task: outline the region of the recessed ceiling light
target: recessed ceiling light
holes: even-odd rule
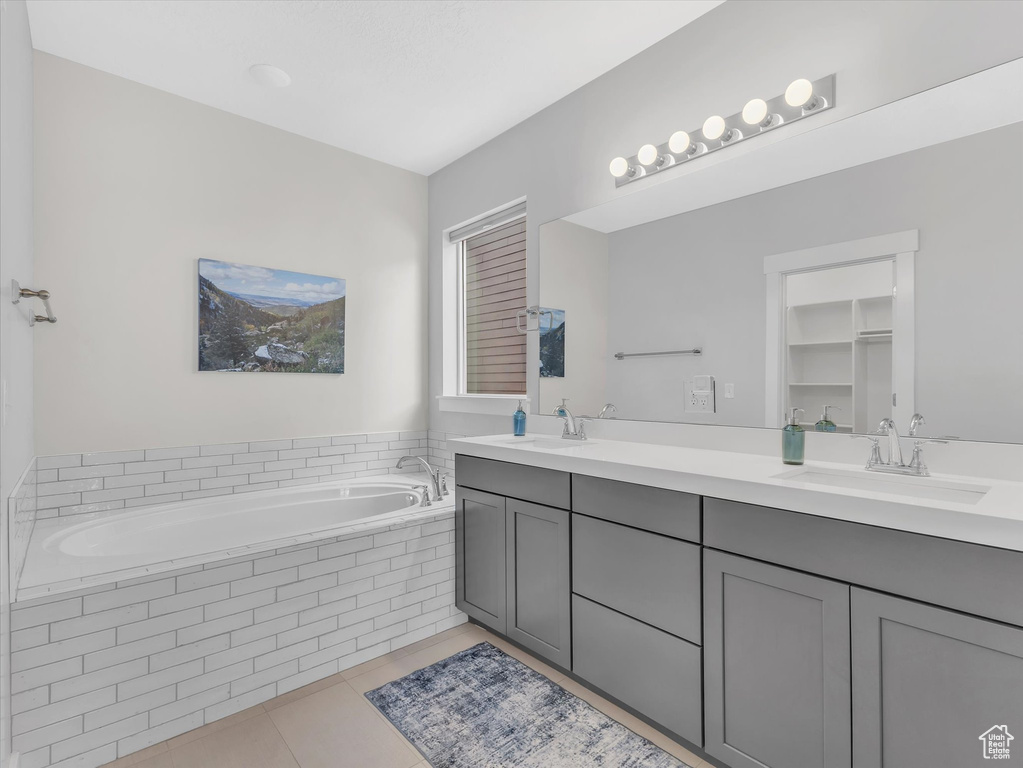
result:
[[[249,67],[249,73],[257,83],[267,87],[279,88],[288,87],[291,83],[291,77],[283,70],[275,66],[266,64],[257,64]]]

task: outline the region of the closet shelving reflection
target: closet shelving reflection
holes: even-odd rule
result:
[[[825,301],[790,305],[787,310],[787,393],[790,406],[804,409],[806,421],[801,423],[811,430],[826,404],[842,409],[835,413],[838,430],[845,433],[871,431],[871,423],[884,417],[890,410],[891,382],[892,297],[887,295]]]

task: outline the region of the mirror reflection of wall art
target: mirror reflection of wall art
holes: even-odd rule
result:
[[[540,358],[540,377],[564,378],[565,374],[565,310],[542,308],[539,316]]]
[[[198,303],[199,313],[198,363],[200,371],[344,373],[346,280],[206,259],[199,259]]]

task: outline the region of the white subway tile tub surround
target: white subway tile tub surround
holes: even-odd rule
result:
[[[359,532],[370,532],[393,525],[401,525],[453,508],[454,496],[424,508],[418,502],[430,481],[426,473],[357,478],[246,494],[169,503],[136,510],[97,513],[36,520],[26,561],[13,593],[18,602],[200,565]]]
[[[462,434],[448,433],[430,430],[428,434],[428,461],[438,467],[442,467],[453,475],[455,470],[454,452],[447,449],[447,441],[466,437]]]
[[[211,445],[48,456],[37,458],[38,518],[109,511],[198,498],[343,479],[416,471],[416,466],[399,470],[394,466],[402,455],[427,456],[429,451],[427,431],[388,432]]]
[[[14,748],[22,753],[23,766],[72,765],[93,768],[465,622],[466,617],[454,608],[454,521],[451,509],[399,524],[237,558],[15,604],[12,613],[12,679]]]

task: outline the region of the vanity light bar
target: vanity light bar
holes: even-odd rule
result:
[[[768,100],[756,98],[747,102],[742,111],[727,117],[717,115],[709,116],[700,129],[689,132],[677,131],[664,143],[659,145],[645,144],[631,158],[617,157],[611,161],[609,169],[615,180],[616,188],[737,143],[828,110],[835,105],[835,74],[811,82],[804,79],[793,81],[783,94]]]

